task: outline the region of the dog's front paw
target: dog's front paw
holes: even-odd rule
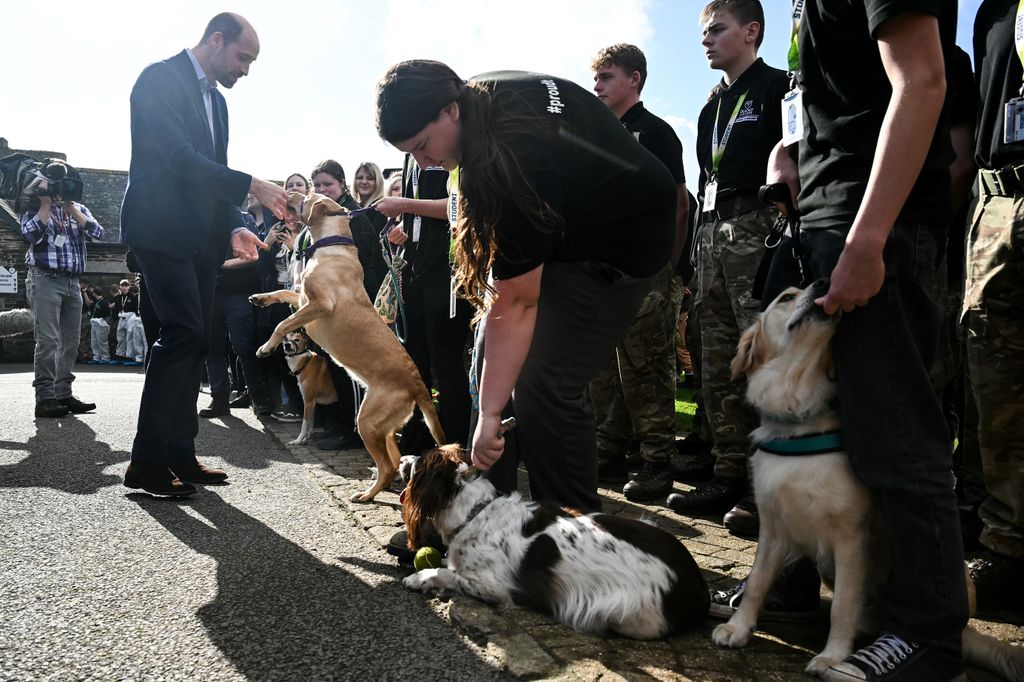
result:
[[[253,294],[248,299],[251,304],[258,307],[264,307],[269,305],[268,294]]]
[[[731,648],[741,648],[746,646],[749,642],[752,632],[749,628],[739,626],[729,622],[717,626],[712,633],[712,640],[719,646]]]
[[[837,659],[824,654],[820,654],[811,659],[805,669],[805,672],[812,675],[822,676],[826,670],[839,663],[842,659]]]
[[[300,437],[290,441],[288,441],[287,445],[303,445],[307,443],[310,437],[306,436],[307,437]]]
[[[403,585],[409,589],[419,591],[427,591],[433,588],[439,569],[433,568],[418,571],[403,579]]]

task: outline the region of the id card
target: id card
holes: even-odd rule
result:
[[[805,132],[804,110],[802,100],[803,91],[798,88],[788,92],[781,101],[782,113],[782,141],[785,146],[789,146],[804,138]]]
[[[1010,100],[1006,103],[1004,110],[1004,143],[1014,143],[1024,141],[1024,98],[1017,97]]]
[[[704,212],[714,211],[716,206],[717,190],[717,180],[712,180],[705,185],[703,209]]]
[[[416,215],[413,220],[413,226],[412,233],[411,237],[413,242],[416,243],[420,241],[420,237],[422,221],[422,216]]]
[[[55,248],[60,249],[64,247],[67,241],[66,235],[60,234],[54,238],[54,244]]]

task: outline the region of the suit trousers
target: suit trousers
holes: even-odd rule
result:
[[[518,426],[507,434],[504,454],[487,474],[500,492],[515,491],[519,462],[525,463],[529,474],[531,494],[534,500],[552,502],[588,513],[601,510],[601,503],[597,491],[597,453],[595,420],[584,401],[584,389],[609,361],[657,276],[638,278],[629,276],[604,263],[545,263],[533,339],[505,416],[516,416]],[[482,366],[486,324],[477,339],[476,361]],[[475,431],[476,413],[470,433]]]
[[[160,322],[159,337],[151,351],[140,405],[137,430],[132,449],[132,461],[169,464],[193,457],[198,429],[197,403],[204,360],[206,355],[216,275],[223,254],[197,254],[188,260],[133,246],[154,311]]]

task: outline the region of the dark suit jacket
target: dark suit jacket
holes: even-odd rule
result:
[[[174,57],[148,66],[138,78],[130,97],[132,153],[128,184],[121,210],[121,239],[128,245],[161,252],[178,258],[225,253],[231,230],[244,225],[240,207],[246,197],[252,176],[227,168],[228,115],[225,100],[218,91],[212,91],[216,139],[212,139],[199,82],[188,54],[184,50]]]

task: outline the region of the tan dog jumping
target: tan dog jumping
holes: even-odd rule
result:
[[[351,236],[348,211],[324,195],[290,193],[289,203],[309,228],[313,241],[303,273],[300,293],[284,290],[251,296],[250,301],[258,307],[283,302],[298,307],[296,312],[281,322],[256,354],[261,357],[269,356],[289,332],[305,327],[307,334],[356,380],[366,386],[367,392],[357,418],[358,431],[377,468],[377,478],[369,489],[352,497],[354,502],[368,502],[389,485],[397,474],[400,456],[395,436],[418,406],[434,439],[441,446],[445,438],[428,391],[408,354],[374,309],[363,285],[363,271]]]

